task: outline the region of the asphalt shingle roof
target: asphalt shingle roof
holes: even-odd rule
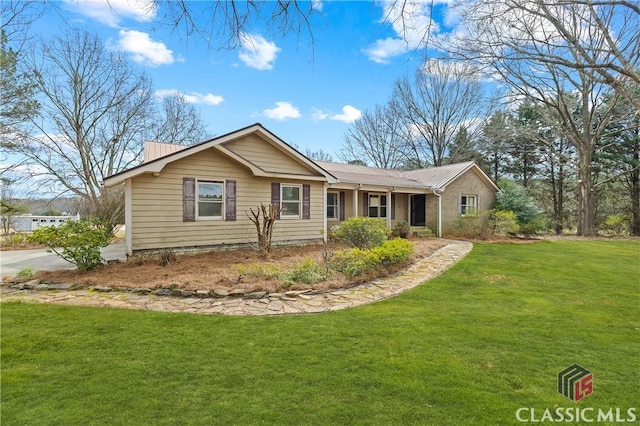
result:
[[[429,188],[436,189],[442,189],[453,180],[473,166],[473,161],[423,169],[409,171],[384,169],[364,166],[327,162],[317,162],[317,164],[337,178],[341,182],[396,186]]]

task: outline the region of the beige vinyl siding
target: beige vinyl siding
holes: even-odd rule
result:
[[[245,214],[249,209],[258,207],[260,203],[269,204],[271,200],[271,183],[276,179],[258,178],[253,176],[248,169],[213,149],[209,149],[198,154],[168,164],[158,176],[144,175],[134,178],[132,182],[132,251],[149,250],[174,247],[191,247],[228,244],[254,243],[257,239],[255,227]],[[183,177],[192,177],[201,180],[236,180],[236,221],[214,220],[203,220],[192,222],[183,222],[183,194],[182,181]],[[282,183],[310,183],[311,219],[283,219],[276,222],[273,242],[320,239],[323,226],[323,182],[304,182],[292,180],[276,180]]]
[[[276,173],[306,175],[314,176],[316,174],[282,151],[270,143],[256,135],[252,134],[238,140],[227,143],[223,146],[230,150],[266,171]]]

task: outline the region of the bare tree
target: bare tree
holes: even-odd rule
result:
[[[168,9],[165,17],[177,32],[183,32],[188,37],[199,35],[210,43],[229,48],[236,48],[244,35],[261,22],[275,35],[283,35],[293,32],[300,33],[307,30],[312,35],[312,25],[310,21],[313,16],[318,15],[317,2],[311,1],[284,0],[266,1],[249,0],[245,1],[236,1],[195,2],[183,0],[162,3]]]
[[[403,134],[403,126],[401,120],[396,116],[396,111],[387,105],[383,106],[377,105],[373,111],[364,110],[361,118],[355,121],[344,136],[344,147],[340,154],[340,158],[347,163],[351,163],[355,160],[359,160],[369,165],[382,168],[398,168],[404,165],[406,157],[405,152],[405,138]]]
[[[593,78],[612,87],[620,96],[624,97],[635,106],[640,114],[640,101],[634,93],[628,90],[629,86],[626,82],[630,81],[640,84],[640,38],[637,33],[640,26],[640,4],[622,0],[558,0],[552,1],[518,2],[525,12],[545,23],[554,29],[572,52],[572,56],[567,56],[560,53],[545,59],[567,68],[583,69],[587,68],[593,70]],[[584,39],[576,36],[575,25],[590,28],[589,32],[596,33],[600,39],[595,46],[589,43],[584,43]],[[574,13],[573,19],[564,19],[563,14],[557,12],[562,8],[566,8],[568,12]]]
[[[323,149],[319,149],[316,151],[312,151],[311,149],[307,148],[305,151],[305,156],[315,161],[329,162],[333,162],[333,157],[328,153],[322,150]]]
[[[180,93],[175,93],[164,97],[161,102],[159,114],[157,121],[161,125],[153,130],[152,140],[174,144],[185,145],[193,144],[205,140],[211,136],[206,130],[206,126],[198,110],[191,104],[187,102],[185,96]]]
[[[458,56],[472,61],[499,76],[500,80],[508,85],[515,94],[546,105],[560,125],[561,131],[576,148],[579,162],[578,168],[579,194],[578,235],[595,235],[595,202],[591,168],[596,142],[607,126],[615,101],[605,108],[599,108],[610,86],[603,82],[600,73],[577,51],[576,42],[587,52],[593,52],[599,64],[616,60],[614,54],[608,50],[608,35],[596,27],[586,25],[590,11],[578,2],[556,2],[502,0],[497,1],[481,1],[461,11],[467,26],[467,33],[453,42],[451,48]],[[558,31],[550,19],[562,21],[566,31]]]
[[[14,51],[19,51],[28,38],[28,32],[32,24],[45,13],[50,5],[49,2],[42,0],[3,0],[0,4],[0,29],[5,37],[12,42]]]
[[[423,69],[418,70],[413,81],[404,78],[397,81],[393,93],[391,107],[395,112],[394,116],[401,120],[404,130],[407,161],[419,167],[428,165],[437,166],[458,161],[462,151],[455,150],[456,143],[462,136],[472,140],[481,132],[481,124],[487,116],[488,107],[484,101],[482,85],[478,75],[472,65],[464,62],[447,62],[440,60],[428,60]]]
[[[121,197],[121,188],[111,189],[101,186],[103,178],[135,164],[141,152],[142,138],[148,131],[153,110],[153,97],[150,81],[119,54],[105,51],[103,43],[98,37],[85,32],[73,31],[43,44],[40,56],[34,53],[28,63],[41,96],[42,107],[40,117],[31,118],[32,131],[29,139],[16,145],[14,151],[24,157],[40,174],[39,181],[80,197],[90,213],[95,215],[113,227],[118,223],[124,209]]]

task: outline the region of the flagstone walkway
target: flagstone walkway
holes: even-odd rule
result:
[[[346,289],[320,292],[312,291],[291,291],[280,293],[246,295],[242,297],[227,296],[222,298],[180,297],[165,296],[118,291],[102,288],[79,290],[67,290],[63,286],[34,286],[30,289],[5,283],[0,286],[0,297],[3,302],[16,301],[27,303],[38,303],[148,310],[204,314],[239,315],[237,316],[317,313],[343,309],[371,303],[397,295],[437,276],[456,263],[472,250],[472,243],[457,241],[449,241],[449,244],[439,249],[401,273],[362,284]]]

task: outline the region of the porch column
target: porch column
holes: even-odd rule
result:
[[[132,234],[133,228],[132,221],[133,223],[132,202],[132,179],[127,179],[125,182],[125,253],[127,258],[132,256]]]
[[[356,217],[358,216],[358,190],[356,187],[353,192],[353,216]]]
[[[324,182],[323,187],[323,241],[326,243],[328,240],[328,233],[327,212],[327,192],[328,184]]]
[[[387,191],[386,202],[386,213],[387,211],[386,217],[387,227],[390,231],[391,227],[391,191]]]

